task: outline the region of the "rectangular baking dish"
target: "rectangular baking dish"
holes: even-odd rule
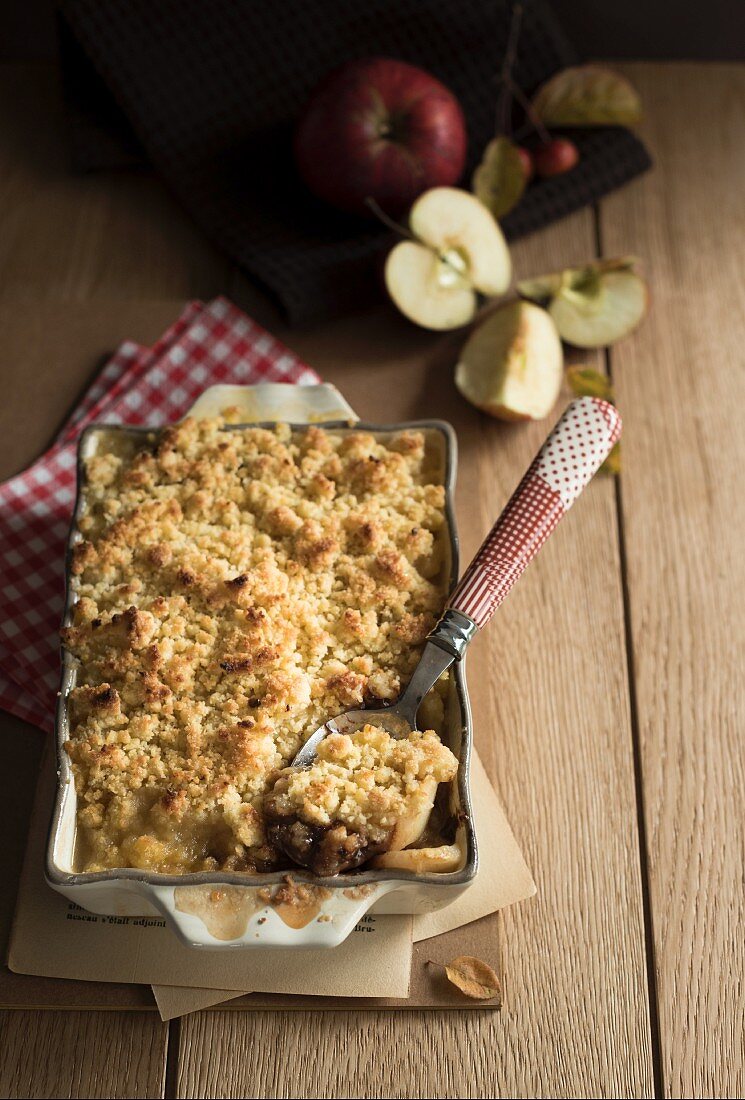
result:
[[[72,770],[64,745],[69,731],[68,697],[77,677],[74,659],[63,648],[61,683],[56,719],[57,789],[47,848],[46,877],[50,886],[92,913],[122,916],[162,915],[186,944],[202,947],[255,946],[334,946],[342,942],[365,913],[421,913],[445,907],[465,891],[477,873],[478,859],[469,785],[472,734],[471,715],[462,661],[452,665],[451,694],[446,711],[445,738],[459,760],[458,776],[451,786],[450,811],[458,822],[456,840],[462,852],[462,867],[450,873],[415,873],[410,871],[366,870],[322,879],[298,868],[292,872],[292,888],[298,893],[296,906],[267,904],[267,893],[283,886],[287,893],[287,872],[256,874],[206,872],[173,876],[127,868],[91,873],[75,872],[76,794]],[[363,430],[382,438],[410,428],[424,432],[429,446],[436,449],[446,493],[450,589],[458,578],[458,542],[453,509],[457,456],[454,431],[445,421],[416,421],[392,425],[350,424],[350,420],[314,421],[316,425],[339,434]],[[79,541],[78,520],[84,507],[85,461],[116,434],[145,442],[155,429],[92,424],[81,436],[78,453],[78,490],[67,549],[66,592],[63,626],[70,623],[74,601],[70,569],[72,547]],[[275,421],[227,426],[225,431],[248,427],[275,427]],[[307,422],[290,425],[302,431]]]

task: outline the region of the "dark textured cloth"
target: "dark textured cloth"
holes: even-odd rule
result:
[[[274,294],[291,322],[306,322],[344,311],[379,294],[377,255],[391,243],[388,231],[329,209],[308,194],[294,171],[291,150],[292,125],[314,85],[334,66],[351,58],[378,55],[402,59],[431,71],[456,93],[465,111],[469,135],[468,180],[494,130],[499,71],[511,18],[508,0],[243,0],[62,0],[60,11],[63,76],[74,116],[73,151],[77,164],[85,168],[133,162],[139,153],[151,161],[206,233],[251,275]],[[568,175],[532,184],[515,210],[502,222],[507,238],[517,238],[592,202],[650,166],[643,144],[626,130],[610,129],[573,134],[582,154],[580,164]],[[515,77],[528,94],[556,70],[577,60],[546,7],[538,0],[525,4]]]

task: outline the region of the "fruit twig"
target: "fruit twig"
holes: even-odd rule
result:
[[[524,111],[530,123],[537,133],[540,139],[544,144],[548,144],[551,140],[551,136],[541,120],[533,108],[528,98],[519,86],[510,75],[508,79],[512,93]]]
[[[551,140],[550,135],[527,97],[514,78],[513,72],[517,56],[517,48],[523,11],[523,2],[517,2],[513,5],[507,45],[500,72],[499,79],[501,86],[497,104],[496,119],[496,131],[509,136],[511,129],[510,109],[513,97],[519,103],[532,127],[537,133],[542,143],[546,146]]]
[[[365,203],[372,212],[385,226],[393,231],[403,238],[411,240],[415,240],[413,234],[403,226],[388,215],[380,206],[374,198],[369,196],[365,199]]]
[[[512,73],[516,59],[520,27],[523,10],[523,2],[516,2],[513,6],[507,45],[499,78],[501,86],[497,104],[496,121],[496,129],[497,133],[507,134],[510,128],[510,108],[514,84]]]

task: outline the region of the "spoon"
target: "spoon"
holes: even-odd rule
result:
[[[332,733],[351,734],[367,723],[382,727],[394,738],[406,738],[416,727],[416,714],[423,699],[439,677],[455,661],[460,661],[475,634],[485,626],[517,580],[608,455],[621,433],[621,419],[615,407],[598,398],[587,397],[572,401],[552,431],[449,598],[443,616],[427,638],[420,661],[408,685],[395,703],[378,709],[352,709],[325,722],[308,739],[292,761],[292,767],[305,768],[312,764],[322,740]]]

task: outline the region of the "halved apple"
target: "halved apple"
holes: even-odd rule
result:
[[[436,330],[452,329],[468,323],[476,312],[479,294],[489,297],[503,293],[509,285],[511,277],[511,263],[508,249],[500,228],[490,212],[470,193],[452,187],[438,187],[425,192],[412,206],[409,217],[410,229],[416,240],[401,242],[392,249],[385,264],[385,282],[392,300],[407,317],[423,327]]]
[[[425,192],[412,206],[409,217],[410,229],[419,239],[438,252],[442,259],[464,273],[472,286],[486,296],[500,295],[508,288],[511,277],[511,259],[502,231],[492,215],[475,196],[465,191],[449,187],[437,187]]]
[[[546,311],[533,303],[517,300],[498,307],[473,332],[461,351],[455,374],[456,386],[467,400],[490,415],[505,420],[540,419],[548,415],[558,398],[563,376],[563,353],[556,327]]]
[[[384,277],[389,294],[402,313],[416,324],[431,330],[448,330],[467,324],[474,316],[477,305],[477,295],[452,264],[444,261],[427,246],[411,241],[402,241],[393,248],[386,259]]]

